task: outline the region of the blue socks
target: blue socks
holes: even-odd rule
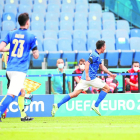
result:
[[[6,97],[2,102],[0,106],[0,111],[2,115],[6,109],[7,109],[9,105],[13,100],[14,98],[12,96],[8,95]]]
[[[101,91],[96,102],[95,103],[95,107],[98,107],[101,101],[105,98],[107,93],[103,91]]]
[[[67,95],[57,104],[58,106],[58,108],[63,104],[70,100],[70,96],[68,95]]]

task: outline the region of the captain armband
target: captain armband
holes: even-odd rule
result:
[[[93,58],[91,57],[90,56],[88,60],[92,65],[93,61]]]

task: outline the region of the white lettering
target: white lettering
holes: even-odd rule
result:
[[[104,110],[108,110],[107,106],[108,106],[107,102],[108,104],[108,100],[103,100],[101,103],[101,109]],[[106,108],[105,109],[105,107],[106,107]]]
[[[118,110],[122,110],[121,109],[122,106],[123,110],[126,110],[125,103],[125,101],[123,100],[118,100]]]
[[[127,109],[129,110],[133,110],[135,107],[135,102],[132,100],[128,100],[126,104]],[[131,107],[130,105],[131,103]]]
[[[74,110],[74,101],[72,101],[72,107],[70,109],[68,106],[68,102],[66,102],[66,108],[69,112],[70,111]]]
[[[86,100],[84,103],[84,109],[86,112],[86,108],[89,107],[90,107],[91,100],[90,102],[90,100]]]
[[[32,103],[31,101],[30,108],[30,112],[33,112],[33,107],[35,104],[35,111],[38,112],[39,110],[39,105],[41,105],[41,111],[44,112],[44,102],[42,101],[36,102],[38,101],[33,101]]]
[[[13,112],[18,112],[18,107],[18,103],[16,102],[12,102],[9,106],[10,111]],[[16,109],[13,109],[13,105],[16,105],[17,107]]]
[[[117,110],[117,100],[114,100],[114,105],[113,106],[115,107],[112,107],[112,102],[113,101],[109,100],[109,109],[112,110]]]
[[[76,110],[78,111],[82,111],[82,108],[78,108],[83,106],[81,105],[83,104],[79,104],[82,103],[82,100],[77,100],[76,103]]]

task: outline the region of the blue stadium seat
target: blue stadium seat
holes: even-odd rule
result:
[[[12,21],[3,21],[2,26],[2,30],[6,30],[10,31],[14,29],[15,29],[15,23]]]
[[[18,6],[18,0],[6,0],[6,4],[14,4]],[[3,1],[4,0],[2,0],[2,1]]]
[[[100,15],[102,15],[102,9],[100,4],[89,4],[89,11],[91,12],[95,12],[99,14]]]
[[[130,48],[128,40],[125,38],[117,38],[116,41],[116,50],[120,49],[121,50],[130,50]]]
[[[140,50],[139,43],[140,45],[140,37],[134,37],[130,38],[130,48],[131,50],[135,49],[136,50]]]
[[[12,22],[16,23],[16,17],[14,13],[4,13],[3,16],[3,21],[14,21]]]
[[[75,5],[75,0],[62,0],[62,4],[68,4]]]
[[[77,30],[82,30],[87,31],[87,21],[82,21],[79,20],[75,21],[74,25],[75,23],[74,29]]]
[[[48,30],[44,32],[44,34],[45,38],[51,38],[57,40],[57,32],[54,30]]]
[[[3,7],[4,6],[0,5],[0,16],[2,16],[3,12]]]
[[[101,39],[99,38],[101,38],[101,34],[99,30],[89,30],[87,33],[88,39],[93,38]]]
[[[82,51],[86,51],[86,43],[83,39],[77,38],[75,39],[73,39],[73,48],[74,52],[75,50]]]
[[[41,4],[34,4],[33,8],[33,12],[38,13],[44,14],[43,15],[43,17],[46,13],[46,6]]]
[[[26,4],[20,4],[19,7],[19,13],[24,13],[25,12],[29,14],[30,16],[31,12],[31,6]]]
[[[72,31],[73,29],[73,22],[67,21],[61,21],[60,24],[60,30],[65,30]]]
[[[114,20],[115,22],[115,17],[113,13],[111,12],[104,12],[102,15],[103,22],[105,20]]]
[[[89,21],[89,30],[97,30],[101,31],[101,21],[96,21],[92,20],[94,21]]]
[[[58,21],[47,21],[46,24],[46,30],[53,30],[57,31],[59,28]]]
[[[0,4],[3,8],[4,4],[4,0],[0,0]]]
[[[60,11],[60,6],[56,4],[49,4],[47,10],[48,8],[48,12],[54,12],[59,13]]]
[[[134,57],[134,61],[138,61],[140,64],[140,50],[136,50],[135,53]]]
[[[116,50],[117,51],[113,50],[109,50],[106,52],[105,59],[108,59],[108,66],[111,67],[117,67],[119,58],[119,52]]]
[[[43,40],[43,32],[39,30],[31,30],[33,31],[29,31],[37,37],[37,39],[42,40]]]
[[[115,39],[110,37],[106,37],[108,36],[105,37],[101,39],[104,40],[106,45],[106,50],[115,50]]]
[[[140,37],[140,29],[138,29],[134,28],[136,29],[131,29],[130,32],[130,37]]]
[[[104,21],[103,22],[103,29],[109,29],[115,31],[115,21],[111,20],[106,20]]]
[[[96,21],[100,21],[101,23],[101,15],[97,14],[99,13],[93,12],[89,12],[89,16],[88,17],[89,21],[93,21],[92,20]]]
[[[115,32],[112,30],[105,29],[107,30],[102,30],[102,38],[106,38],[106,37],[110,38],[114,38],[115,41]]]
[[[74,30],[73,35],[73,39],[83,39],[86,43],[87,38],[86,40],[86,32],[82,30]]]
[[[39,51],[45,51],[43,50],[43,46],[42,39],[41,41],[38,37],[37,40],[38,43],[37,47]]]
[[[61,7],[61,12],[68,12],[73,13],[74,11],[74,5],[64,4],[62,4]]]
[[[1,16],[0,14],[0,31],[1,29],[2,23]]]
[[[122,67],[127,66],[131,67],[133,59],[133,51],[129,50],[125,50],[121,52],[120,59],[120,66]],[[128,60],[129,57],[129,62]]]
[[[31,30],[39,30],[43,32],[44,30],[44,22],[40,21],[35,21],[31,22]]]
[[[3,31],[1,31],[1,39],[4,39],[9,32],[10,31],[5,30]]]
[[[96,48],[96,42],[100,39],[94,38],[89,38],[87,44],[87,50],[92,50],[93,52]]]
[[[72,40],[68,39],[62,38],[64,39],[59,39],[58,42],[58,50],[67,51],[72,51],[71,42],[71,41]]]
[[[87,61],[89,57],[90,53],[87,51],[83,52],[78,52],[77,57],[77,62],[79,62],[79,60],[83,58],[83,60],[84,58],[86,62]]]
[[[117,29],[122,29],[127,30],[128,34],[130,32],[129,25],[128,21],[124,20],[117,20]]]
[[[76,4],[83,4],[87,5],[88,3],[88,1],[86,0],[76,0]]]
[[[20,4],[27,5],[32,5],[32,0],[19,0],[20,2]]]
[[[60,19],[61,21],[64,20],[68,21],[73,22],[74,14],[70,12],[61,12]]]
[[[75,15],[75,21],[78,20],[87,21],[87,13],[83,12],[76,12]]]
[[[46,15],[46,21],[50,20],[59,21],[59,13],[51,12],[47,12]]]
[[[48,4],[60,4],[60,0],[48,0]]]
[[[127,30],[119,29],[117,30],[116,31],[116,38],[125,38],[129,40],[129,35]]]
[[[4,8],[4,12],[7,13],[14,13],[16,16],[17,12],[17,8],[16,5],[12,4],[5,4]]]
[[[76,12],[83,12],[87,13],[88,11],[88,5],[82,4],[76,4]]]
[[[72,40],[72,35],[70,31],[62,30],[60,30],[59,33],[59,39],[62,38],[66,38],[70,40]]]
[[[45,0],[34,0],[34,4],[39,4],[46,5],[47,3],[47,1]]]
[[[35,13],[37,12],[33,13],[32,12],[31,21],[40,21],[44,22],[44,15],[40,13]]]

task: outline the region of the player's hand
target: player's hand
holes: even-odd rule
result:
[[[88,76],[86,76],[86,81],[91,81],[90,77]]]
[[[110,75],[114,80],[116,78],[117,74],[112,74]]]
[[[138,84],[135,84],[135,87],[138,87]]]

